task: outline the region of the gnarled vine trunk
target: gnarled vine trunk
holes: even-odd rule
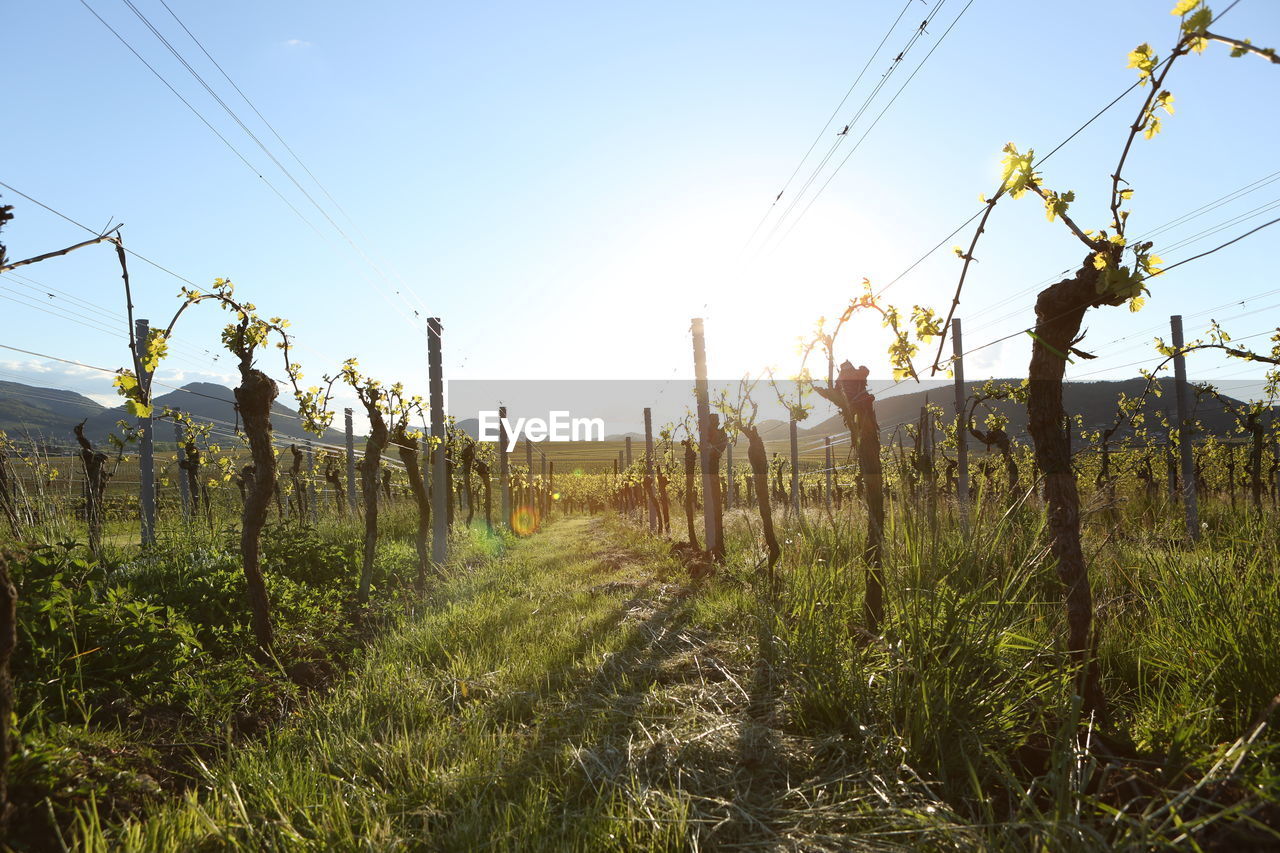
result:
[[[346,512],[344,486],[337,462],[333,457],[326,455],[324,470],[324,477],[331,487],[333,493],[336,510],[340,516],[345,516]]]
[[[725,557],[724,526],[724,494],[720,472],[720,461],[729,444],[728,436],[721,424],[717,414],[711,414],[707,425],[708,461],[711,469],[710,486],[710,494],[703,497],[710,503],[713,521],[718,534],[714,543],[708,542],[709,546],[713,546],[711,556],[716,562],[723,562]]]
[[[661,467],[657,473],[657,481],[658,505],[660,516],[660,525],[664,535],[670,536],[670,500],[667,487],[670,479]]]
[[[868,515],[867,526],[867,541],[864,556],[867,567],[864,616],[868,632],[877,633],[884,617],[883,542],[885,516],[883,478],[879,429],[874,409],[874,397],[868,392],[864,392],[851,405],[858,427],[858,464],[864,479],[864,498]]]
[[[775,565],[780,554],[780,547],[777,541],[772,516],[769,491],[768,460],[764,444],[755,426],[742,426],[742,432],[748,441],[748,461],[752,470],[752,480],[754,487],[768,553],[767,567],[772,581]]]
[[[1262,512],[1263,479],[1262,474],[1262,463],[1264,440],[1264,431],[1258,413],[1251,413],[1246,422],[1246,430],[1250,436],[1250,448],[1248,462],[1251,500],[1255,513],[1260,516]]]
[[[418,439],[401,432],[397,437],[396,443],[398,454],[405,467],[411,493],[415,501],[418,512],[415,546],[418,560],[417,590],[420,595],[425,592],[430,561],[429,540],[431,528],[430,500],[425,487],[419,463],[420,452]]]
[[[192,516],[196,518],[201,512],[201,497],[202,493],[199,475],[202,464],[201,452],[196,442],[188,440],[183,443],[184,456],[178,463],[181,472],[179,476],[185,476],[192,505]]]
[[[261,567],[260,540],[276,485],[276,460],[271,439],[270,408],[278,393],[276,383],[264,373],[243,362],[240,367],[241,383],[233,392],[249,443],[253,469],[253,476],[247,483],[242,516],[241,545],[242,558],[251,607],[251,626],[260,649],[268,652],[274,643],[269,599]]]
[[[389,432],[384,418],[375,401],[365,404],[371,428],[366,444],[364,457],[361,462],[362,489],[365,500],[365,530],[362,567],[358,593],[358,603],[364,605],[368,603],[378,536],[378,519],[381,458],[389,439]]]
[[[646,496],[647,507],[651,516],[654,521],[656,526],[660,525],[660,520],[658,516],[658,510],[657,497],[654,479],[652,476],[646,475],[643,484],[644,491]]]
[[[462,454],[463,476],[463,485],[467,509],[466,526],[470,527],[474,518],[475,508],[473,481],[473,467],[475,463],[475,444],[468,441],[464,447]]]
[[[1048,518],[1051,551],[1057,563],[1057,574],[1064,587],[1068,628],[1068,651],[1077,669],[1084,709],[1106,722],[1106,708],[1093,649],[1094,642],[1092,593],[1081,543],[1078,487],[1072,465],[1067,417],[1063,404],[1063,378],[1067,355],[1076,340],[1087,309],[1106,303],[1097,290],[1099,275],[1090,258],[1072,278],[1064,279],[1040,292],[1036,304],[1036,323],[1029,371],[1028,428],[1033,440],[1037,465],[1044,478],[1044,494]]]
[[[858,463],[857,482],[867,510],[867,540],[863,555],[866,569],[863,615],[869,632],[877,633],[884,618],[883,542],[885,516],[883,474],[879,428],[874,409],[874,397],[868,390],[869,369],[864,366],[855,369],[849,361],[841,363],[838,377],[831,388],[814,387],[821,396],[837,405],[857,451]]]
[[[698,455],[691,439],[685,439],[681,442],[684,447],[685,495],[685,511],[689,544],[695,549],[700,549],[695,528],[695,510]]]
[[[492,513],[491,475],[489,467],[483,460],[477,459],[474,464],[475,464],[476,473],[479,475],[484,486],[485,518],[486,528],[489,533],[493,533]]]
[[[85,495],[89,545],[91,552],[96,556],[100,555],[104,507],[105,488],[110,477],[107,467],[108,456],[94,449],[91,443],[84,434],[84,420],[74,428],[75,437],[81,449],[79,454],[86,477]]]
[[[304,455],[302,451],[295,444],[291,444],[289,448],[292,458],[292,462],[289,472],[290,482],[293,489],[293,510],[296,518],[304,519],[306,515],[306,497],[301,476],[301,471]]]
[[[969,432],[989,450],[994,446],[1001,454],[1005,468],[1008,492],[1011,497],[1017,497],[1019,472],[1012,451],[1012,444],[1008,434],[1002,429],[996,428],[983,432],[970,424]]]

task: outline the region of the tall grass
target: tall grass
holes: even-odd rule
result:
[[[886,562],[889,617],[879,637],[859,630],[862,584],[860,517],[855,508],[830,515],[818,508],[784,517],[779,535],[785,550],[776,588],[759,575],[758,527],[746,510],[730,516],[728,564],[708,582],[692,583],[638,523],[576,519],[560,522],[498,558],[481,548],[438,589],[403,629],[384,636],[333,694],[232,758],[205,765],[199,786],[142,819],[107,821],[98,807],[83,808],[68,844],[91,850],[282,849],[680,850],[693,849],[952,850],[1264,849],[1279,843],[1277,741],[1264,723],[1278,682],[1273,640],[1280,635],[1277,533],[1273,526],[1210,500],[1203,542],[1186,547],[1172,525],[1142,525],[1140,502],[1087,516],[1086,536],[1102,634],[1098,652],[1115,719],[1108,729],[1081,715],[1066,657],[1060,591],[1045,553],[1041,514],[1029,494],[1015,502],[984,495],[965,534],[946,505],[936,518],[904,500],[895,506]]]

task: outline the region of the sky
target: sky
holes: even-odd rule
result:
[[[122,0],[5,0],[1,32],[7,124],[0,138],[0,180],[94,231],[122,221],[125,245],[166,269],[131,261],[137,315],[167,323],[182,285],[226,277],[265,314],[289,318],[308,384],[355,356],[367,373],[426,394],[426,316],[443,318],[446,379],[667,379],[692,375],[689,318],[706,317],[709,371],[725,380],[770,368],[789,376],[818,318],[836,316],[868,277],[889,303],[947,310],[960,268],[950,246],[968,243],[973,225],[949,237],[997,186],[1004,143],[1048,153],[1135,81],[1126,54],[1144,40],[1163,55],[1177,37],[1172,0],[795,2],[489,3],[130,0],[253,134],[246,133]],[[1168,263],[1205,251],[1280,214],[1278,66],[1216,46],[1180,60],[1167,81],[1177,108],[1155,140],[1137,140],[1124,174],[1134,189],[1130,234],[1147,234]],[[41,355],[0,350],[0,378],[80,391],[110,402],[110,374],[47,359],[49,355],[107,369],[128,365],[122,284],[111,249],[100,245],[0,276],[0,343]],[[1280,287],[1271,260],[1280,225],[1155,280],[1145,309],[1091,311],[1082,347],[1099,358],[1068,367],[1068,379],[1126,378],[1158,360],[1151,342],[1179,312],[1194,339],[1216,318],[1238,339],[1263,346],[1280,321]],[[1083,261],[1081,246],[1030,197],[1000,202],[987,227],[961,301],[968,378],[1024,376],[1035,291]],[[1042,167],[1047,186],[1077,193],[1072,211],[1083,227],[1106,227],[1110,176],[1143,91],[1136,90],[1078,133]],[[236,381],[217,336],[226,316],[207,304],[182,317],[158,382]],[[36,255],[86,239],[88,232],[0,186],[17,217],[3,232],[11,259]],[[1280,46],[1280,2],[1239,0],[1213,29]],[[887,332],[867,317],[842,334],[839,354],[887,376]],[[1252,382],[1263,370],[1202,353],[1189,360],[1192,378]],[[265,352],[262,365],[280,376],[279,353]]]

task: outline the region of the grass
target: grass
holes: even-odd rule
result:
[[[197,768],[281,723],[293,710],[323,694],[340,675],[358,662],[368,640],[402,623],[417,603],[412,588],[418,560],[407,538],[414,525],[412,514],[402,505],[386,513],[375,565],[373,605],[362,609],[354,602],[361,536],[351,522],[325,518],[316,526],[289,521],[269,527],[263,552],[276,632],[276,659],[262,660],[248,653],[254,646],[247,624],[247,596],[233,528],[179,530],[148,552],[110,547],[100,560],[76,543],[10,546],[3,549],[19,592],[19,641],[13,662],[18,716],[16,754],[10,769],[10,790],[15,807],[5,840],[18,849],[45,849],[78,809],[95,799],[105,820],[117,821],[188,789]],[[458,559],[502,549],[504,540],[471,533],[458,535]]]
[[[761,849],[862,850],[1270,849],[1280,842],[1280,751],[1265,722],[1277,681],[1273,639],[1280,634],[1279,544],[1275,527],[1213,503],[1206,508],[1207,539],[1192,550],[1181,545],[1172,527],[1090,514],[1086,536],[1104,629],[1099,653],[1117,724],[1106,733],[1082,719],[1063,665],[1059,592],[1043,561],[1040,513],[990,499],[977,509],[975,533],[963,538],[945,516],[936,530],[901,504],[889,536],[889,621],[881,638],[869,641],[855,629],[861,602],[858,515],[833,526],[817,510],[784,519],[782,585],[771,591],[754,572],[760,546],[746,510],[730,518],[730,563],[704,584],[691,583],[660,542],[624,520],[581,517],[560,520],[501,555],[474,546],[408,621],[378,638],[325,699],[296,707],[288,722],[200,767],[198,783],[141,815],[120,820],[95,807],[83,808],[65,840],[74,849],[610,850]]]

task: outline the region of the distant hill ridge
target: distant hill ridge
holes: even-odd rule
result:
[[[1145,378],[1064,383],[1064,406],[1069,415],[1083,415],[1084,429],[1091,430],[1110,427],[1115,422],[1117,401],[1121,392],[1131,398],[1141,397],[1148,384]],[[882,397],[876,400],[875,409],[881,432],[887,436],[909,424],[918,423],[921,408],[926,402],[943,408],[947,420],[954,419],[954,391],[951,385],[939,386],[927,390]],[[1223,436],[1233,434],[1237,428],[1235,418],[1222,403],[1211,397],[1198,398],[1192,393],[1190,401],[1193,416],[1199,419],[1206,433]],[[974,419],[980,429],[989,411],[1008,417],[1007,433],[1015,440],[1029,442],[1026,410],[1023,405],[1008,401],[988,401],[977,408]],[[1148,427],[1156,427],[1158,414],[1164,412],[1170,422],[1176,420],[1172,377],[1162,380],[1162,396],[1148,395],[1143,409]],[[800,435],[812,438],[847,433],[840,415],[836,414],[808,427],[797,430]],[[992,379],[964,383],[965,398]],[[1133,433],[1125,427],[1116,433],[1116,440]],[[1018,384],[1021,380],[1001,379],[994,382]],[[1277,409],[1273,406],[1272,417],[1276,417]]]
[[[123,406],[110,409],[80,394],[69,391],[31,386],[13,382],[0,382],[0,427],[12,437],[61,444],[74,443],[74,426],[85,420],[85,433],[95,443],[105,441],[108,434],[118,431],[117,424],[121,420],[133,422]],[[199,422],[212,424],[215,433],[227,438],[238,422],[232,389],[215,383],[195,382],[153,398],[157,413],[165,408],[180,409]],[[315,438],[303,429],[296,411],[276,401],[272,408],[272,426],[277,437],[296,439]],[[172,429],[167,423],[157,426],[155,439],[160,442],[174,441]],[[340,431],[329,429],[321,440],[330,443],[340,443],[345,439]]]
[[[34,438],[41,436],[60,440],[65,432],[70,439],[70,429],[82,420],[94,417],[105,411],[105,407],[90,398],[72,391],[29,385],[8,381],[0,381],[0,427],[14,439],[28,435]]]

